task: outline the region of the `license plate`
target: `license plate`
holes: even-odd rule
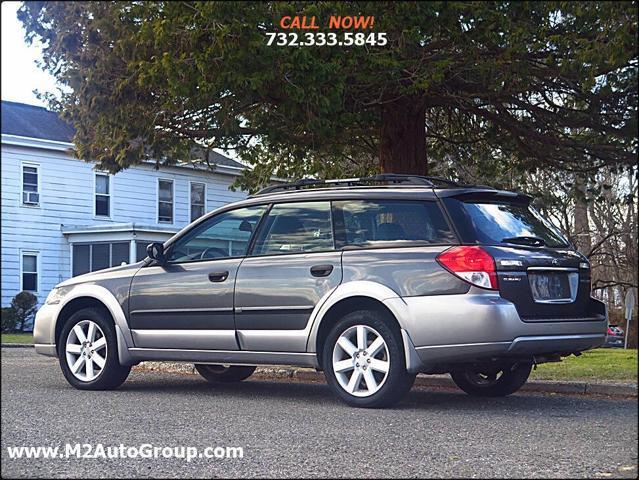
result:
[[[571,300],[571,291],[569,277],[568,273],[543,272],[545,273],[529,273],[529,280],[534,300],[538,301]]]

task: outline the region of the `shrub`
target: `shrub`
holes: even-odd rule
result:
[[[17,322],[14,310],[10,307],[4,307],[0,309],[1,325],[1,333],[11,333],[15,331],[16,326]]]
[[[16,322],[16,327],[14,328],[18,331],[23,331],[25,327],[35,314],[37,307],[37,297],[33,294],[27,291],[23,291],[19,293],[12,299],[10,308],[13,310]]]

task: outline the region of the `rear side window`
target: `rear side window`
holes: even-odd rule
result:
[[[370,200],[354,200],[350,201],[337,201],[333,203],[338,249],[347,246],[360,246],[365,247],[378,246],[421,244],[447,244],[454,243],[455,239],[438,204],[432,201]]]
[[[542,240],[547,247],[566,247],[568,243],[559,231],[540,215],[535,209],[528,205],[520,203],[511,203],[464,201],[452,198],[446,198],[444,203],[454,222],[464,243],[476,243],[490,245],[509,244],[518,243],[522,237],[534,237]]]
[[[252,255],[275,255],[280,254],[313,252],[334,250],[334,246],[331,219],[330,202],[318,202],[289,203],[274,205],[268,214],[264,222],[264,228],[260,229]]]

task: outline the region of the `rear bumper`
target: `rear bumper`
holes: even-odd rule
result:
[[[621,348],[624,347],[625,337],[623,336],[614,336],[608,335],[605,342],[603,346],[612,348],[615,347]]]
[[[450,366],[498,359],[518,359],[551,354],[568,354],[587,350],[601,346],[605,340],[605,335],[597,334],[587,334],[519,337],[510,342],[495,342],[419,347],[415,347],[405,331],[403,332],[407,369],[412,373],[436,373],[450,370]]]
[[[400,323],[404,332],[404,341],[408,366],[412,372],[438,370],[443,365],[488,360],[501,357],[529,357],[547,354],[568,354],[598,347],[605,343],[608,322],[607,315],[597,316],[588,311],[583,313],[584,321],[575,321],[524,322],[519,316],[514,304],[502,298],[497,294],[469,294],[465,295],[446,295],[431,297],[414,297],[386,300],[386,302],[402,302],[407,315]],[[598,301],[596,306],[605,312],[605,306]]]
[[[580,334],[576,335],[550,336],[542,336],[520,337],[514,340],[508,349],[507,354],[512,355],[537,355],[551,353],[568,353],[579,352],[601,346],[605,341],[605,335],[601,334]]]

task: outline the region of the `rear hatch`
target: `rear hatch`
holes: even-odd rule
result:
[[[576,321],[603,320],[606,316],[600,304],[590,298],[591,282],[589,265],[585,257],[574,250],[560,232],[530,206],[530,197],[513,193],[493,190],[472,190],[452,191],[448,190],[441,193],[443,202],[464,244],[479,245],[495,259],[500,296],[514,303],[523,321],[530,322]]]

